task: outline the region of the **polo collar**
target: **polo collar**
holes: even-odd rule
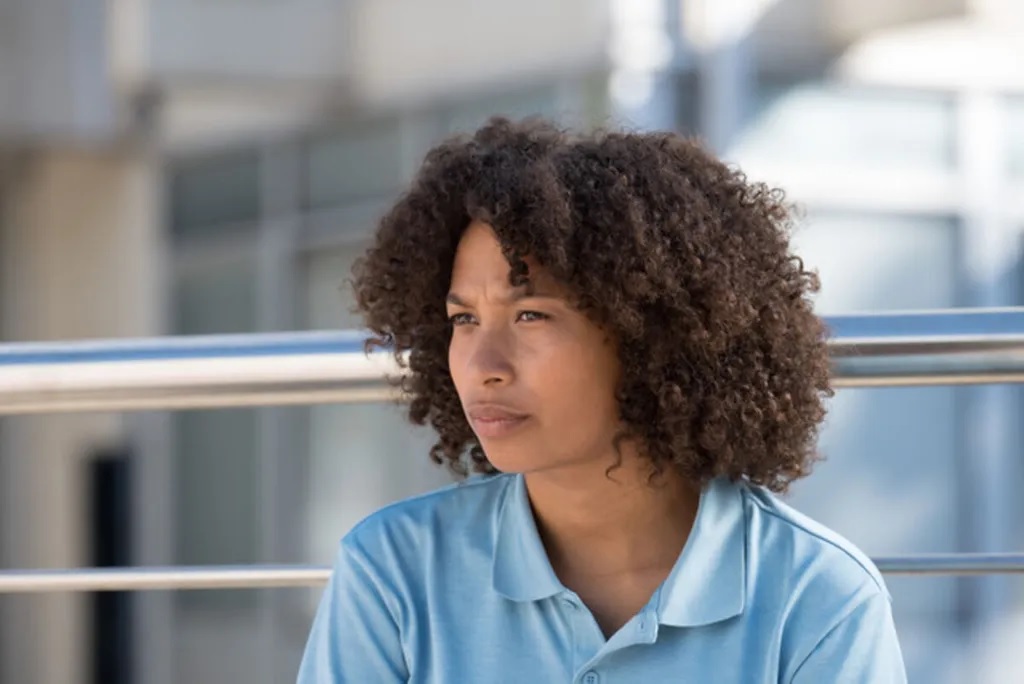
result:
[[[500,594],[514,601],[537,601],[557,594],[564,590],[551,565],[538,532],[528,497],[524,477],[520,474],[504,476],[510,478],[500,506],[492,574],[494,588]]]
[[[720,477],[709,482],[702,492],[697,515],[691,532],[678,560],[657,594],[659,623],[673,626],[690,627],[712,624],[741,614],[745,604],[746,582],[746,518],[742,494],[743,482]]]
[[[692,531],[675,565],[652,599],[656,603],[659,623],[673,626],[701,626],[721,621],[742,613],[745,603],[746,563],[746,527],[742,493],[743,483],[717,477],[703,488]],[[498,514],[492,573],[493,586],[498,593],[511,600],[522,602],[543,600],[566,590],[553,571],[536,526],[523,476],[516,474],[504,476],[509,478]]]

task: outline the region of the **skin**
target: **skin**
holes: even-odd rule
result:
[[[612,438],[622,428],[615,395],[620,366],[614,341],[585,315],[572,307],[563,288],[540,265],[528,258],[529,287],[513,288],[509,283],[510,268],[491,226],[475,221],[466,229],[456,253],[446,308],[454,328],[449,351],[450,371],[465,412],[490,462],[501,471],[523,473],[533,512],[552,567],[562,583],[582,598],[606,636],[610,636],[642,608],[673,567],[690,533],[699,500],[699,490],[672,470],[651,481],[649,465],[636,442],[620,442],[621,466],[608,470],[619,462]]]

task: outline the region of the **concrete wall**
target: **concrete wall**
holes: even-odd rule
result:
[[[347,71],[350,40],[347,17],[350,0],[290,0],[286,2],[210,2],[206,0],[149,0],[135,17],[148,39],[143,51],[135,53],[143,60],[147,78],[159,81],[229,81],[265,84],[284,79],[319,81],[340,79]],[[131,40],[129,23],[122,39]],[[131,8],[125,7],[119,11],[130,12]]]
[[[115,98],[109,68],[108,13],[106,0],[0,0],[0,145],[6,140],[15,140],[19,143],[44,140],[51,144],[71,141],[90,142],[110,139],[123,122],[122,109]]]
[[[533,81],[569,78],[604,67],[608,42],[608,2],[597,0],[521,0],[517,2],[476,2],[469,0],[307,0],[285,3],[212,3],[195,0],[153,0],[146,23],[150,38],[148,66],[135,72],[137,80],[149,80],[161,94],[161,139],[168,150],[190,150],[208,143],[230,144],[299,129],[361,110],[417,105]]]
[[[159,332],[161,251],[158,245],[156,162],[146,151],[127,149],[95,153],[67,151],[38,152],[19,160],[5,185],[0,253],[0,339],[18,341],[152,335]],[[91,449],[115,443],[124,435],[121,416],[77,413],[65,416],[11,417],[4,420],[0,434],[0,563],[3,567],[52,568],[80,566],[88,563],[86,457]],[[84,629],[85,595],[5,596],[0,625],[0,682],[81,682],[89,646]]]
[[[427,3],[410,0],[361,0],[353,3],[351,31],[353,60],[351,78],[357,96],[368,102],[376,102],[447,96],[469,89],[546,76],[558,72],[571,72],[593,67],[604,62],[608,33],[608,3],[591,0],[565,0],[555,3],[544,0],[521,0],[517,2],[476,2],[472,0],[439,0]]]

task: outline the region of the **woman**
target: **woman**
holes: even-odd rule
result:
[[[825,398],[831,395],[825,332],[808,299],[819,283],[788,250],[789,215],[779,192],[746,181],[691,142],[670,134],[608,133],[572,136],[540,121],[514,123],[496,118],[470,138],[451,139],[430,152],[411,188],[381,221],[375,243],[356,269],[356,298],[375,339],[407,363],[411,421],[434,426],[439,438],[430,455],[469,480],[377,511],[344,536],[297,677],[301,684],[396,682],[554,682],[889,683],[906,681],[887,591],[875,566],[849,542],[789,508],[774,496],[810,470]]]

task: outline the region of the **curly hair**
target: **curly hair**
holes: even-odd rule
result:
[[[432,425],[439,437],[429,456],[458,474],[494,471],[465,417],[447,363],[452,331],[444,307],[455,254],[462,233],[473,219],[492,225],[510,265],[510,283],[518,286],[528,278],[524,258],[533,257],[573,294],[573,305],[613,335],[622,369],[616,397],[626,437],[638,438],[656,473],[670,467],[700,486],[715,477],[746,478],[779,493],[808,472],[818,456],[814,445],[830,390],[826,327],[813,312],[810,297],[820,282],[788,248],[792,220],[783,192],[752,182],[705,151],[698,142],[674,134],[601,131],[575,135],[537,118],[517,122],[495,117],[471,136],[453,136],[430,151],[410,187],[379,222],[374,243],[354,267],[355,299],[372,334],[366,348],[388,347],[408,373],[402,379],[412,423]]]

